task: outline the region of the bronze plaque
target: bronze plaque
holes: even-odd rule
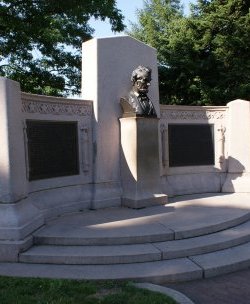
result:
[[[74,175],[79,174],[78,136],[77,127],[77,122],[63,122],[31,120],[27,120],[26,123],[27,127],[28,149],[29,175],[29,180],[34,180],[58,177]]]
[[[214,126],[206,124],[170,124],[168,128],[169,140],[169,167],[188,166],[195,166],[210,165],[214,165],[214,131],[213,133]]]

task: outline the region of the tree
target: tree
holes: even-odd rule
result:
[[[250,46],[250,4],[244,0],[215,0],[211,1],[199,0],[196,6],[194,6],[190,24],[196,42],[195,47],[199,56],[199,61],[203,69],[200,69],[199,75],[202,84],[201,91],[209,102],[215,104],[224,104],[229,101],[238,98],[249,99],[250,95],[250,60],[249,56]]]
[[[89,19],[93,16],[102,20],[109,19],[112,31],[122,31],[124,28],[123,21],[123,17],[120,11],[116,6],[116,0],[62,0],[58,1],[54,0],[0,0],[0,76],[4,76],[20,82],[22,90],[29,92],[40,94],[55,95],[59,96],[73,94],[79,94],[80,90],[81,52],[81,43],[91,38],[93,31],[88,24]]]
[[[138,12],[139,25],[134,25],[131,32],[132,36],[138,37],[158,49],[159,57],[160,96],[162,102],[181,104],[197,104],[202,105],[207,104],[222,105],[236,98],[250,99],[250,60],[249,56],[250,40],[250,6],[246,0],[198,0],[196,5],[192,5],[192,12],[190,16],[184,16],[178,5],[179,1],[163,0],[148,0],[145,4],[143,9]],[[155,38],[150,40],[147,35],[142,33],[147,29],[150,18],[157,20],[158,27],[151,27],[150,35]],[[161,14],[163,10],[168,11],[167,17]]]

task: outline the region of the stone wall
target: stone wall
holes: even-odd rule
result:
[[[92,164],[93,147],[92,142],[93,111],[91,101],[59,98],[21,93],[19,83],[5,78],[0,77],[0,111],[1,115],[0,128],[0,240],[11,240],[10,244],[5,243],[1,248],[0,253],[2,249],[8,252],[9,248],[15,248],[11,251],[15,257],[16,251],[30,243],[29,235],[47,220],[63,213],[91,208],[93,171]],[[29,157],[27,126],[27,121],[38,122],[73,122],[77,127],[77,135],[79,163],[79,174],[54,178],[31,180],[29,174]]]
[[[79,174],[75,175],[36,180],[27,182],[28,200],[32,201],[34,205],[44,213],[46,218],[61,214],[67,211],[90,208],[92,191],[90,185],[93,179],[92,160],[93,150],[92,137],[93,115],[92,102],[87,100],[70,99],[21,93],[21,98],[22,108],[21,106],[25,145],[26,165],[26,170],[27,180],[29,180],[28,151],[27,144],[27,130],[26,121],[67,122],[73,122],[77,123],[79,167]]]
[[[225,173],[227,169],[228,147],[228,132],[227,128],[228,120],[228,107],[212,107],[190,106],[179,106],[161,105],[160,135],[161,157],[161,171],[163,187],[167,189],[166,191],[170,196],[175,195],[210,192],[220,192],[225,178]],[[171,125],[185,125],[183,126],[194,125],[201,126],[210,125],[213,131],[214,151],[214,164],[206,165],[178,166],[172,168],[169,164],[169,157],[168,126]],[[191,137],[185,140],[192,140]]]

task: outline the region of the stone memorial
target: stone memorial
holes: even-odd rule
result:
[[[37,95],[21,92],[19,83],[0,76],[0,261],[18,261],[19,254],[33,245],[33,233],[51,219],[66,213],[100,208],[126,206],[133,208],[141,208],[154,205],[166,204],[169,196],[200,193],[243,192],[250,192],[250,101],[235,100],[222,107],[215,107],[160,105],[158,83],[157,54],[155,49],[128,36],[110,38],[92,39],[83,44],[82,89],[82,99],[68,99]]]

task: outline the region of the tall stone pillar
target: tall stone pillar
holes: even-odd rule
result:
[[[250,102],[245,100],[235,100],[229,103],[228,102],[229,111],[229,115],[227,131],[226,131],[228,142],[228,151],[227,162],[228,168],[227,173],[226,180],[222,188],[222,192],[250,192]]]
[[[27,184],[25,160],[25,151],[21,108],[22,104],[21,99],[21,93],[19,83],[2,77],[0,77],[0,261],[17,261],[19,252],[32,245],[32,239],[29,235],[43,224],[43,217],[38,209],[27,200]]]
[[[121,153],[120,136],[120,128],[119,119],[122,115],[120,103],[120,98],[129,92],[131,85],[130,79],[132,71],[139,65],[149,66],[152,70],[152,79],[149,96],[154,103],[154,106],[159,117],[159,99],[158,86],[157,55],[155,49],[139,41],[128,36],[94,39],[83,43],[82,94],[83,99],[93,100],[94,108],[94,164],[92,208],[121,205],[121,199],[123,191],[121,184],[121,174],[120,157]]]
[[[0,77],[0,155],[0,203],[13,203],[19,201],[27,196],[27,183],[26,176],[24,144],[22,120],[21,119],[21,93],[19,83],[2,77]]]

